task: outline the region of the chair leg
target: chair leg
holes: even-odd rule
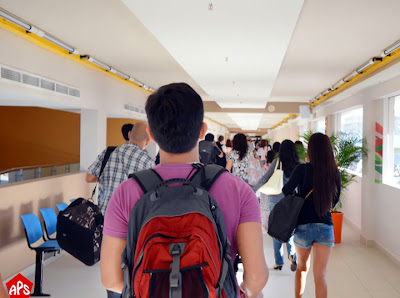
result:
[[[42,291],[43,271],[43,256],[44,252],[37,249],[36,253],[36,257],[35,274],[35,280],[34,289],[33,293],[29,296],[50,296],[50,294],[44,294]]]

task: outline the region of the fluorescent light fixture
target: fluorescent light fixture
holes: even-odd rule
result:
[[[338,88],[343,84],[346,83],[342,80],[341,80],[335,84],[331,87],[332,90],[336,90]]]
[[[155,89],[151,87],[150,86],[149,91],[154,92],[155,92]]]
[[[32,27],[28,30],[27,30],[28,32],[33,34],[38,35],[38,36],[43,38],[45,34],[45,32],[34,26],[30,26]]]
[[[78,50],[71,46],[67,44],[53,36],[46,33],[44,33],[44,35],[40,37],[42,37],[47,40],[66,50],[70,53],[76,55],[80,54],[79,53]],[[38,35],[40,36],[39,33]]]
[[[348,75],[344,78],[343,79],[344,82],[347,82],[352,78],[358,74],[358,72],[356,71],[354,71]]]
[[[52,36],[46,33],[38,28],[31,25],[8,13],[3,10],[0,9],[0,16],[8,21],[9,21],[22,28],[29,32],[39,36],[49,41],[66,50],[72,54],[78,55],[79,54],[77,50],[71,46]]]
[[[129,81],[130,81],[140,86],[141,87],[145,86],[144,85],[143,83],[131,77],[130,76]]]
[[[356,71],[359,73],[361,73],[366,69],[372,65],[376,62],[378,61],[382,61],[382,58],[379,58],[375,57],[369,60],[358,68]]]
[[[399,48],[400,48],[400,40],[397,41],[384,50],[383,53],[387,56],[391,54],[391,53]]]
[[[324,96],[330,92],[330,89],[328,89],[324,91],[320,94],[323,96]]]
[[[84,59],[89,61],[93,63],[106,70],[107,71],[111,71],[111,67],[107,65],[100,61],[99,61],[88,55],[81,56],[81,59]]]
[[[4,19],[13,23],[18,26],[23,28],[24,29],[28,31],[31,29],[31,25],[21,20],[5,11],[1,9],[0,10],[0,16]]]
[[[113,68],[111,68],[110,72],[115,74],[125,79],[125,80],[129,80],[130,76],[127,75]]]

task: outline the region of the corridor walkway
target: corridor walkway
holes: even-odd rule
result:
[[[358,234],[349,225],[344,224],[342,243],[334,248],[328,267],[328,289],[330,298],[400,298],[400,268],[387,257],[375,248],[367,248],[360,243]],[[99,263],[92,267],[87,267],[69,255],[65,254],[46,267],[44,271],[44,293],[50,293],[55,298],[67,298],[74,297],[81,298],[92,297],[101,298],[106,297],[105,291],[101,284]],[[265,297],[282,298],[293,297],[294,274],[286,264],[281,271],[270,270],[270,277],[267,285],[263,291]],[[274,265],[273,256],[272,239],[264,233],[264,244],[267,263],[270,268]],[[314,297],[313,277],[311,268],[308,278],[305,298]],[[237,278],[241,279],[240,271]],[[33,281],[33,275],[28,278]]]

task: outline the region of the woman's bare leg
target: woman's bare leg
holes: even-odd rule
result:
[[[300,298],[303,296],[305,288],[307,274],[310,267],[310,258],[311,246],[309,249],[305,249],[295,245],[296,252],[297,256],[297,269],[295,275],[295,298]]]
[[[318,243],[313,243],[313,270],[315,286],[315,292],[316,298],[327,298],[326,270],[329,258],[332,248],[322,245]]]

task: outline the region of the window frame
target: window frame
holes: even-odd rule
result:
[[[399,94],[388,97],[384,102],[384,106],[383,145],[383,162],[382,183],[400,189],[400,184],[396,183],[393,170],[394,168],[394,141],[395,119],[395,101],[397,98],[400,102],[400,94]]]
[[[362,105],[356,105],[346,109],[342,110],[335,113],[335,133],[338,133],[343,132],[341,128],[342,124],[342,114],[351,112],[351,111],[359,109],[362,109],[362,123],[361,127],[362,131],[361,138],[364,138],[364,112],[364,106]],[[362,177],[363,167],[362,168],[360,173],[346,168],[344,168],[344,170],[359,177]],[[363,161],[363,157],[362,156],[360,161],[362,166]]]

